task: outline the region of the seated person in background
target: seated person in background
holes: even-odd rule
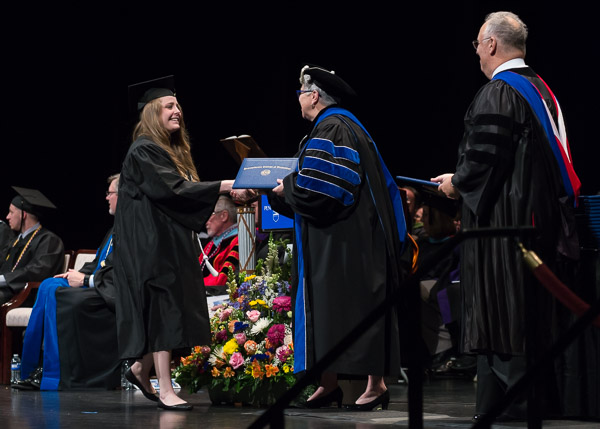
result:
[[[114,315],[114,287],[112,279],[112,227],[107,233],[97,252],[95,259],[87,263],[78,271],[72,270],[46,279],[40,284],[37,297],[25,332],[21,366],[22,380],[12,384],[12,388],[25,389],[58,390],[61,379],[61,361],[71,359],[83,352],[90,354],[88,361],[77,362],[82,368],[86,365],[102,366],[108,359],[109,373],[114,372],[116,376],[116,384],[120,381],[120,361],[117,355],[116,322]],[[92,300],[95,306],[108,307],[111,313],[107,318],[105,314],[98,320],[90,319],[91,325],[77,325],[78,305],[91,305],[87,300]],[[118,196],[118,174],[108,178],[109,187],[106,196],[111,216],[115,213]],[[58,304],[59,291],[66,288],[73,292],[61,301],[62,310]],[[100,347],[94,345],[106,335],[113,340],[113,346],[108,348],[104,342]],[[68,354],[59,353],[59,343],[63,340],[70,345]],[[96,383],[110,383],[115,377],[111,379],[98,379]],[[105,329],[107,322],[112,329]],[[82,344],[77,340],[84,340]]]
[[[229,267],[233,269],[236,274],[239,270],[237,211],[234,201],[227,195],[220,195],[215,205],[214,211],[206,223],[207,234],[210,240],[204,245],[204,252],[207,256],[210,263],[215,269],[219,273],[216,277],[210,274],[202,255],[199,258],[204,274],[204,282],[206,289],[206,295],[211,296],[227,294],[227,288],[226,283],[228,279]]]
[[[6,256],[6,252],[10,246],[11,246],[15,239],[15,234],[8,224],[1,220],[0,221],[0,261],[4,260]]]
[[[447,288],[452,282],[451,274],[457,270],[459,260],[457,247],[446,255],[430,270],[421,277],[422,317],[422,334],[431,362],[430,366],[434,369],[452,356],[456,356],[457,341],[456,332],[450,331],[443,318],[438,297],[439,292]],[[457,214],[457,206],[456,201],[447,202],[436,198],[423,204],[423,227],[426,233],[416,241],[419,247],[418,262],[424,261],[438,251],[441,245],[457,233],[455,218]]]
[[[41,219],[47,210],[56,208],[40,191],[30,189],[13,187],[18,194],[12,201],[9,207],[9,212],[6,218],[10,227],[18,236],[9,246],[3,258],[0,262],[0,305],[12,299],[14,295],[24,288],[27,282],[39,282],[58,273],[64,268],[65,254],[63,242],[58,236],[41,225]]]
[[[408,209],[406,214],[407,224],[410,233],[415,240],[425,234],[424,232],[422,219],[422,201],[419,192],[414,188],[410,186],[403,186],[398,188],[405,196]]]

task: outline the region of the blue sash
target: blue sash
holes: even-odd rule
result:
[[[537,88],[526,77],[510,71],[505,71],[497,74],[493,79],[503,80],[521,94],[529,104],[533,112],[539,120],[543,128],[559,167],[564,187],[568,195],[572,197],[576,206],[577,204],[580,186],[580,182],[574,170],[570,157],[568,144],[565,140],[566,149],[562,147],[554,131],[552,124],[552,120],[548,113],[544,102]]]

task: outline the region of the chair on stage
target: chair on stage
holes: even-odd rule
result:
[[[28,324],[39,286],[41,282],[28,282],[22,290],[18,293],[9,301],[0,306],[0,327],[1,331],[0,338],[0,382],[3,384],[10,384],[10,362],[13,354],[17,351],[20,353],[22,349],[22,336],[24,331]],[[65,259],[63,267],[63,272],[72,267],[74,260],[74,252],[70,250],[65,251]]]

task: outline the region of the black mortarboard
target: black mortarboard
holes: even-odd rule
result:
[[[300,83],[304,85],[304,76],[305,74],[310,76],[310,81],[322,89],[329,95],[337,99],[341,99],[345,96],[356,96],[356,93],[350,85],[348,84],[333,71],[330,71],[315,65],[305,65],[301,70],[300,79]]]
[[[157,98],[165,96],[175,96],[175,81],[173,75],[163,77],[130,85],[128,88],[128,97],[131,114],[136,117],[147,103]]]
[[[458,201],[447,197],[438,191],[438,183],[401,176],[396,176],[396,183],[400,186],[406,185],[415,189],[419,194],[420,201],[422,205],[426,205],[437,209],[451,217],[455,217],[457,215],[459,206]]]
[[[46,213],[50,209],[56,209],[56,206],[38,190],[12,186],[12,188],[16,191],[18,195],[14,197],[11,203],[19,209],[40,217]]]

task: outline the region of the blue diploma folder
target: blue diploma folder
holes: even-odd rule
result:
[[[282,179],[289,174],[297,170],[298,158],[244,158],[232,187],[233,189],[272,189],[278,185],[277,179]]]
[[[408,184],[412,184],[426,186],[431,187],[435,189],[437,189],[439,185],[439,183],[418,179],[402,176],[396,176],[396,179],[400,182]]]

